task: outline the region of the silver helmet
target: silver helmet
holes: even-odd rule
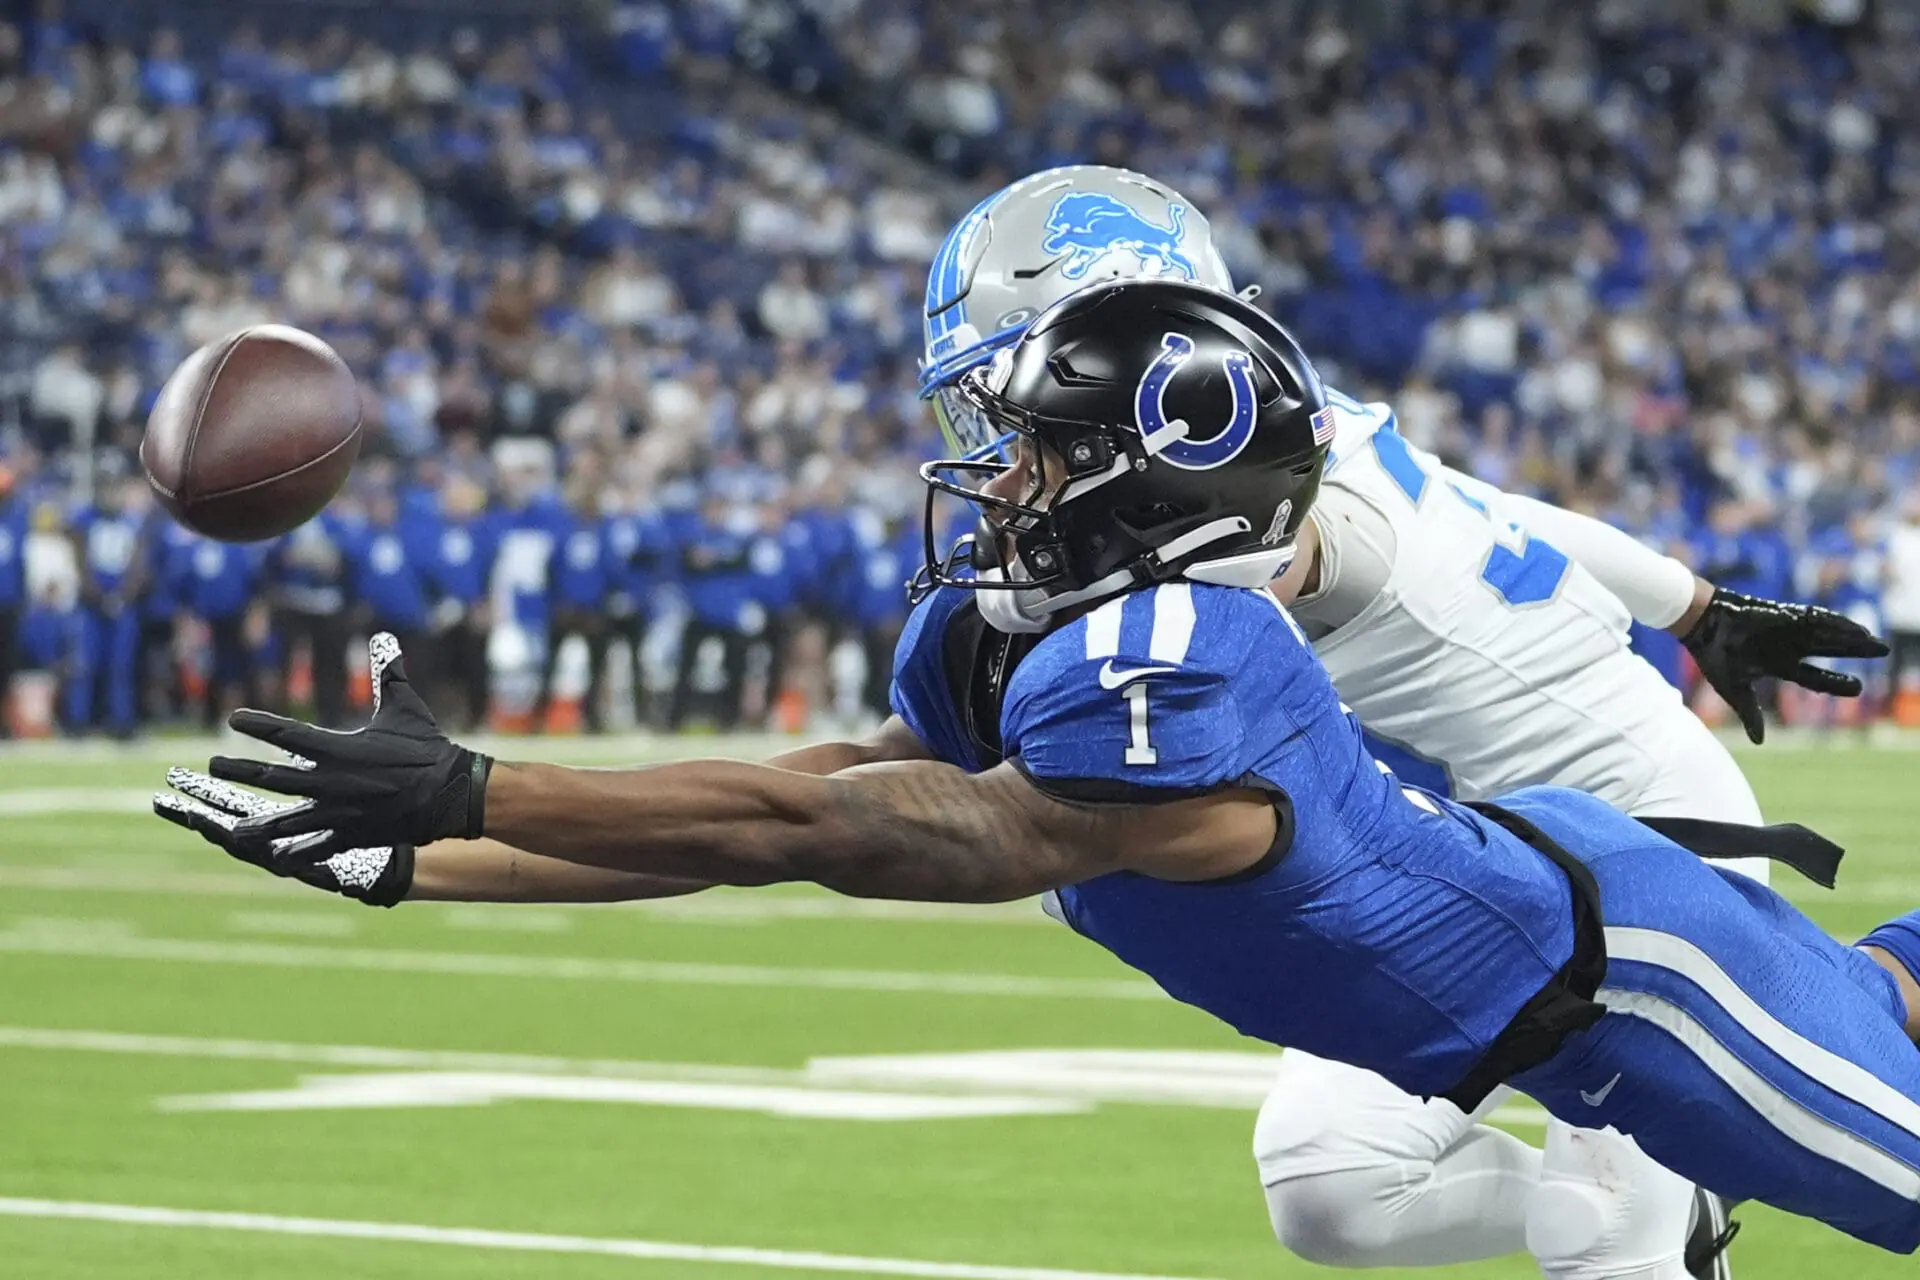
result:
[[[956,389],[959,377],[1017,342],[1038,314],[1080,288],[1113,279],[1152,278],[1190,282],[1231,293],[1234,284],[1213,242],[1207,220],[1180,193],[1140,173],[1108,166],[1076,165],[1042,171],[1019,180],[983,200],[950,231],[930,267],[924,315],[925,351],[919,379],[920,396],[931,400],[949,447],[960,457],[989,457],[1003,433]]]

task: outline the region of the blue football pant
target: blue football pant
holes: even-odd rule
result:
[[[1531,820],[1589,866],[1599,884],[1609,960],[1599,998],[1609,1016],[1568,1040],[1557,1055],[1511,1082],[1567,1122],[1589,1129],[1611,1125],[1633,1136],[1648,1154],[1673,1171],[1732,1200],[1754,1200],[1818,1220],[1879,1246],[1908,1254],[1920,1246],[1920,1052],[1903,1031],[1904,1004],[1892,976],[1857,949],[1837,943],[1771,889],[1721,871],[1591,797],[1557,788],[1531,788],[1501,799],[1500,804]]]

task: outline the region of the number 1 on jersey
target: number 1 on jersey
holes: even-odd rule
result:
[[[1121,693],[1129,705],[1130,727],[1130,740],[1124,754],[1124,763],[1128,765],[1157,765],[1157,750],[1150,744],[1148,718],[1148,684],[1142,681],[1127,685]]]

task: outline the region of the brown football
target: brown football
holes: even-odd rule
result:
[[[197,349],[168,379],[148,418],[140,456],[149,484],[164,507],[181,525],[228,543],[260,541],[286,533],[320,513],[345,482],[361,448],[362,422],[359,390],[351,370],[327,343],[301,329],[259,324]]]

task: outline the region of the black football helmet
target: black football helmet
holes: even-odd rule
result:
[[[1179,579],[1237,586],[1263,586],[1292,560],[1296,533],[1316,496],[1332,435],[1332,418],[1319,377],[1291,335],[1248,301],[1205,286],[1158,278],[1101,283],[1066,297],[1039,316],[1019,342],[961,378],[956,388],[983,417],[1026,440],[1054,471],[1018,498],[986,490],[1015,463],[957,458],[927,463],[926,582],[981,591],[980,610],[990,625],[1007,632],[1043,632],[1058,611],[1150,584]],[[939,554],[934,533],[934,493],[964,497],[984,514],[975,531]]]

